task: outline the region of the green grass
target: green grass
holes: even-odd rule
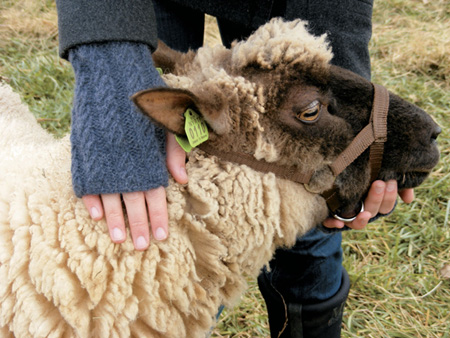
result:
[[[43,127],[59,137],[67,133],[70,128],[70,122],[71,100],[73,93],[74,82],[72,69],[69,63],[60,59],[58,55],[58,47],[55,6],[52,1],[7,1],[0,5],[0,76],[20,93],[24,101],[35,115]]]
[[[369,225],[365,231],[345,232],[343,245],[345,266],[351,276],[352,286],[344,318],[343,337],[433,337],[450,338],[450,280],[442,275],[441,269],[450,264],[450,118],[450,5],[447,0],[388,0],[375,2],[373,39],[371,45],[373,80],[388,87],[392,91],[418,105],[430,113],[444,130],[440,137],[441,161],[431,177],[420,187],[416,189],[416,199],[410,206],[400,203],[393,215]],[[18,91],[42,125],[57,136],[67,133],[70,125],[70,110],[74,80],[70,64],[58,57],[55,5],[53,1],[33,0],[3,0],[0,5],[0,76]],[[213,333],[213,337],[265,337],[269,334],[265,307],[254,281],[249,281],[250,288],[236,308],[226,309]]]

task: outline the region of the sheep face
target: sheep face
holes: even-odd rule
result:
[[[316,159],[310,162],[315,164],[319,174],[313,177],[320,191],[329,174],[326,164],[334,160],[369,122],[373,98],[373,87],[371,83],[358,75],[337,67],[330,67],[327,74],[319,81],[309,78],[307,74],[297,72],[296,78],[291,77],[287,88],[283,94],[277,93],[281,100],[276,99],[267,113],[268,121],[263,122],[265,127],[275,123],[279,125],[277,133],[290,135],[289,145],[282,145],[283,152],[281,155],[287,163],[292,160],[292,154],[304,156],[297,147],[314,150],[308,154]],[[383,180],[396,179],[400,189],[411,188],[420,185],[439,160],[439,152],[435,141],[441,130],[434,122],[429,115],[419,108],[390,93],[390,101],[388,119],[388,136],[385,145],[382,167],[378,177]],[[336,182],[341,200],[351,211],[356,210],[358,202],[366,192],[370,182],[369,151],[365,151],[356,161],[337,177]]]
[[[251,154],[256,158],[295,168],[300,171],[315,171],[309,188],[319,193],[335,184],[346,213],[354,210],[371,184],[367,150],[335,179],[328,166],[349,144],[359,131],[369,123],[373,97],[373,87],[369,81],[349,71],[330,65],[330,54],[323,37],[311,39],[305,30],[305,24],[300,21],[286,23],[276,19],[260,29],[246,41],[234,44],[230,50],[220,47],[214,49],[204,48],[195,53],[179,54],[162,45],[154,55],[155,63],[171,73],[165,77],[170,86],[184,89],[162,89],[149,91],[135,98],[136,103],[155,121],[176,134],[184,135],[184,112],[189,106],[201,113],[211,129],[210,143],[219,150],[240,152]],[[414,187],[422,182],[437,163],[439,155],[435,139],[441,130],[424,111],[391,93],[388,120],[388,136],[379,178],[384,180],[397,179],[400,189]]]
[[[437,146],[436,139],[441,130],[434,122],[430,116],[418,107],[389,92],[390,100],[388,118],[387,142],[385,144],[382,167],[378,177],[383,180],[395,179],[398,183],[399,189],[412,188],[421,184],[439,160],[439,152]],[[332,99],[327,111],[332,115],[346,121],[349,125],[347,132],[353,138],[369,121],[370,112],[372,108],[373,92],[372,85],[366,80],[348,71],[335,67],[331,67],[329,75],[328,86]],[[370,172],[368,162],[369,152],[367,151],[344,171],[336,180],[341,196],[341,200],[350,207],[359,199],[361,199],[369,184],[369,176]]]

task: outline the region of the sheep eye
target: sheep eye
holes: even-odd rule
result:
[[[313,123],[317,121],[320,115],[321,110],[322,106],[318,100],[313,101],[313,102],[300,112],[296,114],[296,118],[302,122],[307,123]]]

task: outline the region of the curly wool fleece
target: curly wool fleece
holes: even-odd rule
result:
[[[219,161],[216,157],[207,157],[197,149],[190,154],[188,166],[189,184],[181,186],[172,181],[167,189],[170,237],[165,242],[152,242],[148,251],[136,252],[130,239],[119,245],[111,243],[105,222],[92,222],[81,200],[72,193],[70,172],[70,149],[68,137],[57,141],[42,130],[15,93],[6,84],[0,87],[0,277],[0,337],[203,337],[213,324],[218,307],[222,304],[231,306],[245,289],[247,276],[255,277],[272,256],[276,247],[293,245],[297,235],[304,233],[325,217],[327,211],[321,200],[294,183],[276,179],[273,174],[261,174],[246,167]],[[241,89],[235,95],[254,95],[255,91]],[[256,98],[242,97],[249,102],[258,102]],[[257,129],[256,122],[248,124]],[[172,75],[171,86],[176,82]],[[265,149],[260,149],[263,158]]]

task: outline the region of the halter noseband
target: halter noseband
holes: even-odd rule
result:
[[[370,120],[367,126],[360,131],[345,150],[329,166],[335,178],[366,150],[370,147],[369,163],[370,165],[370,183],[377,179],[381,166],[384,148],[384,144],[387,139],[387,117],[389,106],[389,92],[382,86],[373,83],[374,93],[373,103]],[[206,142],[199,146],[200,149],[223,160],[246,165],[255,170],[266,173],[274,173],[277,177],[290,180],[299,183],[304,184],[306,189],[309,190],[308,186],[315,171],[299,172],[293,167],[282,166],[275,163],[270,163],[263,160],[257,160],[251,155],[235,152],[227,152],[219,151]],[[338,215],[341,207],[341,203],[338,197],[338,190],[335,184],[332,188],[326,191],[321,194],[325,199],[329,209],[334,217],[348,223],[352,221],[357,217],[346,218]],[[364,209],[364,204],[362,202],[361,213]]]
[[[384,144],[387,140],[387,118],[389,107],[389,94],[386,88],[380,85],[373,84],[374,91],[374,95],[370,120],[368,125],[360,131],[350,144],[336,159],[330,166],[335,178],[369,147],[370,183],[376,180],[380,171],[383,157],[384,148]],[[356,216],[348,218],[343,217],[339,215],[341,204],[338,197],[336,184],[332,188],[322,193],[332,214],[336,218],[345,222],[350,222],[354,220]],[[361,208],[360,212],[364,211],[364,204],[361,200]]]

